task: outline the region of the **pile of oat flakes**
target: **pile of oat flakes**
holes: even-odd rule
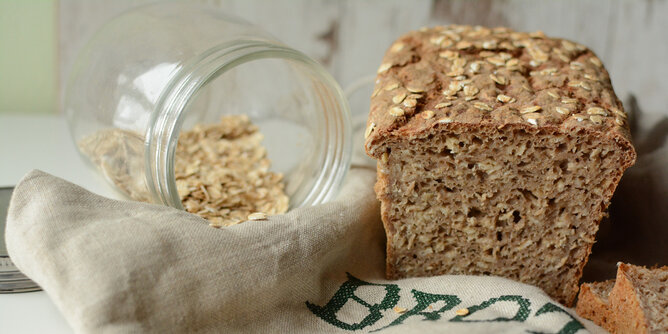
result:
[[[181,133],[175,155],[175,175],[178,194],[185,210],[208,220],[213,227],[229,226],[248,220],[263,220],[267,215],[284,213],[288,210],[289,198],[285,193],[282,174],[269,171],[270,163],[266,150],[261,144],[263,137],[258,128],[252,124],[246,115],[223,116],[221,122],[216,124],[201,124]],[[143,142],[138,134],[116,129],[102,131],[85,138],[78,144],[81,150],[112,182],[133,199],[141,201],[150,201],[150,195],[143,181],[143,169],[135,164],[143,158]]]
[[[289,199],[284,192],[283,174],[271,172],[266,150],[261,144],[263,136],[245,115],[223,117],[221,123],[195,126],[192,130],[181,132],[177,148],[175,163],[175,174],[178,193],[186,210],[209,220],[213,227],[229,226],[247,220],[262,219],[264,214],[279,214],[287,211]]]

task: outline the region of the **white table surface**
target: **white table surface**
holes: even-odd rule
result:
[[[109,197],[119,197],[95,171],[87,167],[77,152],[71,139],[65,119],[59,116],[35,116],[15,114],[0,114],[0,186],[13,186],[28,172],[34,169],[39,169],[84,187],[96,193]],[[0,333],[72,333],[73,331],[47,294],[43,291],[14,294],[0,294]]]

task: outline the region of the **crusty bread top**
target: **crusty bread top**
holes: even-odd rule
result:
[[[546,38],[542,32],[528,33],[515,32],[507,28],[489,28],[451,25],[410,32],[401,37],[388,49],[379,68],[366,133],[366,148],[369,155],[378,158],[383,153],[376,149],[387,140],[416,136],[448,123],[472,126],[516,127],[573,133],[581,131],[608,136],[629,151],[629,166],[636,158],[631,145],[627,119],[621,103],[614,93],[607,71],[593,52],[581,45],[564,39]]]

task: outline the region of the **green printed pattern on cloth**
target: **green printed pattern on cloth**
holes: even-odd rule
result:
[[[382,312],[395,307],[400,299],[401,288],[396,284],[370,283],[359,279],[346,272],[347,279],[324,306],[319,306],[307,301],[306,306],[313,314],[328,323],[340,329],[353,331],[367,328],[374,325],[385,317]],[[519,295],[503,295],[490,298],[476,305],[468,307],[468,315],[456,315],[446,321],[450,322],[468,323],[491,322],[524,322],[531,317],[531,301]],[[422,321],[436,321],[441,320],[443,313],[461,304],[462,300],[457,295],[437,294],[411,289],[411,294],[417,304],[411,309],[400,313],[398,317],[389,324],[372,332],[382,331],[387,328],[400,325],[411,317],[420,316]],[[547,302],[533,315],[534,320],[545,314],[554,312],[566,314],[570,319],[556,334],[572,334],[584,328],[584,325],[562,308],[553,303]],[[517,311],[510,317],[498,317],[486,319],[470,319],[477,313],[487,309],[496,307],[499,302],[509,302],[517,304]],[[339,318],[338,313],[349,301],[355,302],[367,309],[368,313],[360,322],[350,323]],[[379,303],[369,303],[354,293],[362,287],[384,287],[385,294]],[[441,302],[445,303],[440,308],[432,310],[431,305]],[[532,331],[526,331],[530,333],[537,334],[542,332]]]
[[[394,284],[380,284],[368,283],[358,279],[347,273],[348,280],[342,284],[335,294],[326,305],[322,307],[306,302],[307,307],[316,315],[329,323],[342,329],[351,330],[361,329],[374,324],[383,317],[380,311],[389,309],[395,306],[399,299],[399,287]],[[337,312],[351,299],[357,302],[367,308],[369,313],[361,322],[350,324],[339,320],[336,316]],[[377,304],[370,304],[358,297],[354,293],[359,287],[364,285],[371,286],[380,286],[385,287],[386,294],[381,302]]]

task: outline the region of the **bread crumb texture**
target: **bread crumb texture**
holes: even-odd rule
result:
[[[582,45],[562,39],[547,38],[541,33],[522,33],[503,28],[448,26],[411,32],[399,38],[388,50],[380,67],[372,99],[365,146],[367,153],[378,160],[378,179],[376,189],[387,236],[387,277],[392,278],[446,274],[474,274],[503,276],[541,287],[552,297],[567,305],[571,304],[578,292],[578,282],[594,241],[598,225],[624,170],[634,163],[636,155],[631,143],[626,115],[612,88],[608,74],[594,54]]]

